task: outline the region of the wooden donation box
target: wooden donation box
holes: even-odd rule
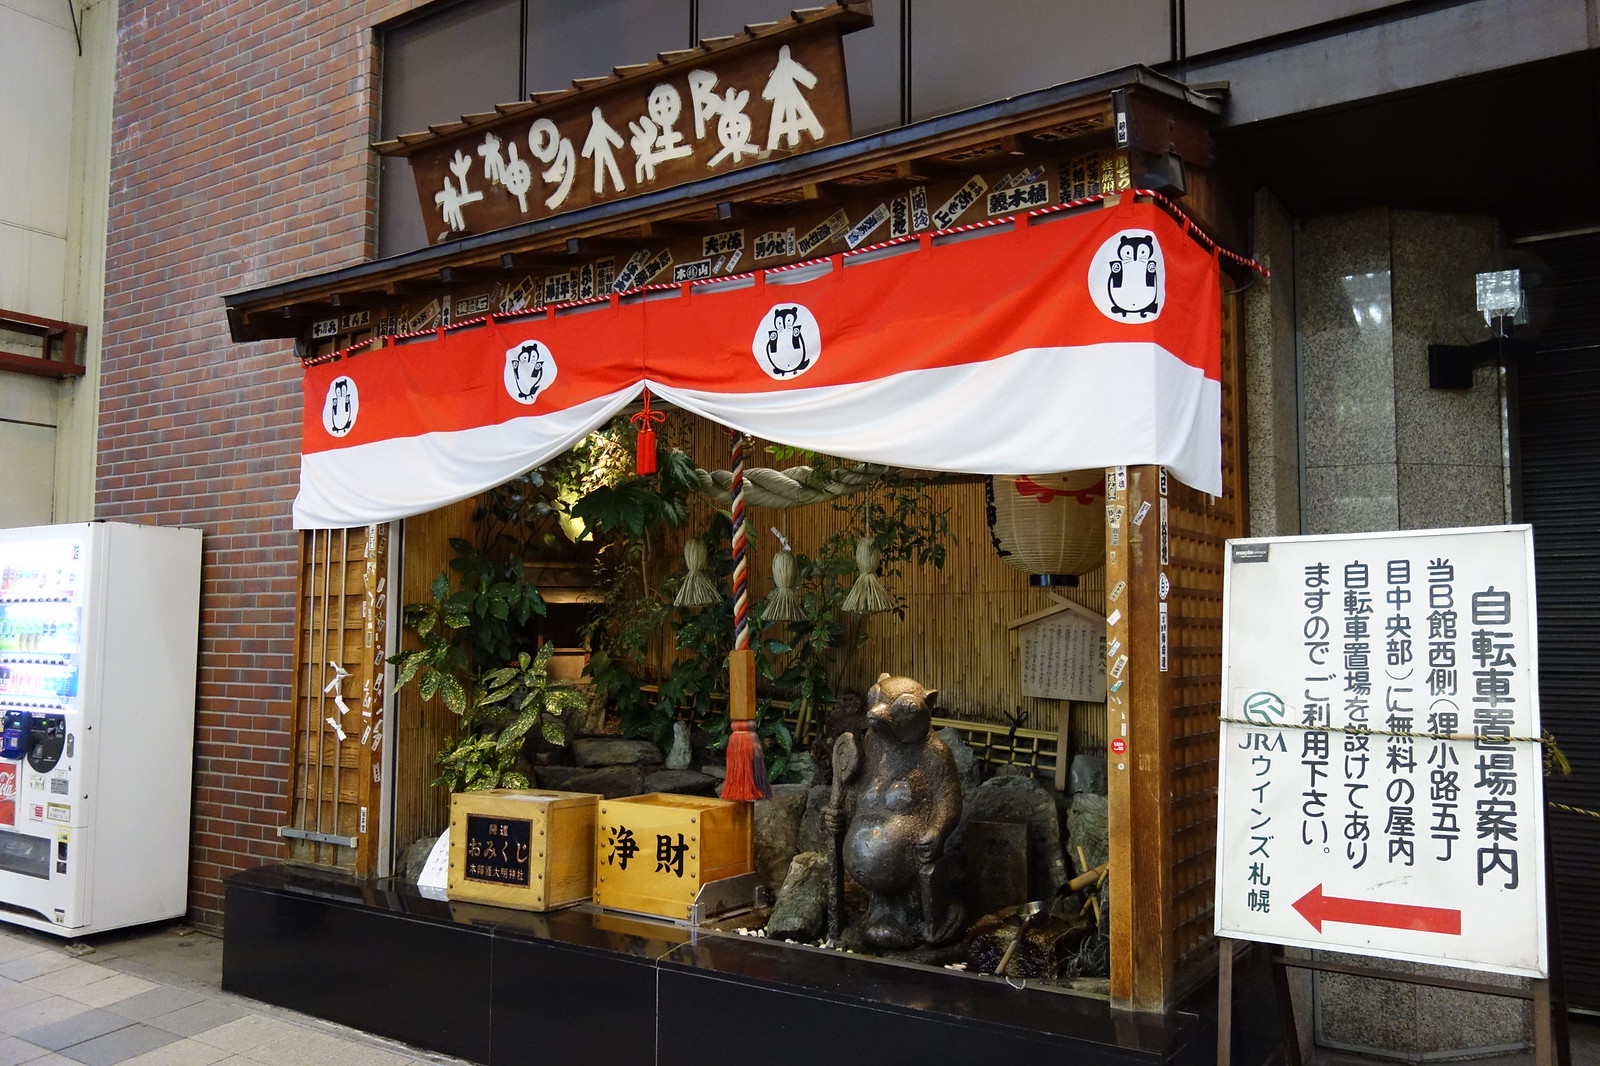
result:
[[[690,919],[701,887],[752,872],[751,806],[744,802],[661,793],[619,799],[600,800],[594,840],[595,902],[605,907],[648,914],[681,921]]]
[[[451,900],[473,901],[542,912],[587,900],[593,891],[596,805],[600,797],[592,794],[537,790],[501,789],[452,794],[451,807],[448,895]]]

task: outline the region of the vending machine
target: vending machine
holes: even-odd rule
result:
[[[185,913],[198,637],[201,533],[197,530],[112,523],[0,529],[0,883],[0,920],[68,937],[179,916]]]

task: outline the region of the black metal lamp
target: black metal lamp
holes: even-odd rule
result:
[[[1443,390],[1466,390],[1471,388],[1474,368],[1487,365],[1508,366],[1533,354],[1535,347],[1532,341],[1548,312],[1542,265],[1530,256],[1517,256],[1516,266],[1506,261],[1512,253],[1500,253],[1501,264],[1475,274],[1476,307],[1491,335],[1486,339],[1470,345],[1430,344],[1428,348],[1429,387]]]

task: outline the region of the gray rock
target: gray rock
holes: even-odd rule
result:
[[[688,770],[693,756],[688,723],[680,720],[673,723],[673,739],[665,760],[665,765],[668,770]]]
[[[981,776],[981,769],[976,754],[957,729],[949,726],[937,731],[937,736],[946,744],[954,758],[961,784],[964,802],[969,801],[974,790],[978,787]]]
[[[809,752],[794,752],[790,757],[782,777],[783,782],[809,786],[817,783],[818,767],[815,759]]]
[[[434,837],[425,837],[415,841],[406,847],[398,864],[398,873],[408,883],[415,884],[423,869],[436,841]]]
[[[766,930],[768,937],[805,942],[819,941],[825,930],[829,878],[827,861],[824,855],[813,852],[804,852],[795,856],[789,866],[771,913]]]
[[[647,774],[644,778],[643,787],[646,792],[663,792],[709,796],[714,794],[718,783],[718,778],[694,771],[668,768]]]
[[[1071,761],[1069,772],[1068,792],[1072,794],[1087,792],[1104,796],[1107,792],[1107,764],[1104,752],[1076,754]]]
[[[970,917],[975,919],[1030,900],[1028,870],[1028,826],[1022,823],[975,820],[967,823],[966,854],[967,894]]]
[[[568,787],[570,783],[574,779],[590,772],[587,768],[563,765],[549,765],[547,766],[536,766],[533,771],[533,778],[538,787],[559,791],[576,791]]]
[[[1075,860],[1079,846],[1084,850],[1090,869],[1108,861],[1107,797],[1089,792],[1084,792],[1073,795],[1067,817],[1069,849]]]
[[[565,767],[540,767],[535,771],[541,787],[555,790],[598,794],[606,798],[617,798],[642,794],[647,791],[644,785],[645,773],[639,766],[610,766],[597,768]]]
[[[652,741],[627,739],[614,737],[580,737],[575,739],[571,747],[574,760],[579,767],[602,767],[624,765],[660,765],[664,759],[658,747]]]
[[[1032,899],[1049,899],[1069,878],[1063,854],[1058,817],[1050,792],[1029,776],[997,776],[984,783],[975,792],[966,812],[969,821],[1013,822],[1027,825],[1030,851],[1029,885]]]
[[[800,824],[798,847],[801,852],[814,851],[829,855],[832,845],[831,837],[822,827],[822,810],[830,800],[831,788],[828,784],[817,784],[809,790],[805,811]]]
[[[754,870],[773,891],[777,890],[784,880],[793,858],[800,849],[798,844],[801,821],[806,808],[809,790],[806,785],[780,784],[773,786],[773,799],[755,801],[752,814],[752,830],[754,845]]]
[[[702,763],[700,770],[703,773],[714,778],[720,782],[726,778],[726,769],[724,765],[713,763]]]

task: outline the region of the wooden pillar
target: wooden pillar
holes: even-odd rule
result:
[[[1170,802],[1173,770],[1167,640],[1161,582],[1166,482],[1159,466],[1112,467],[1107,474],[1108,829],[1110,842],[1111,1000],[1116,1009],[1163,1012],[1169,1007],[1173,972],[1172,806]]]

